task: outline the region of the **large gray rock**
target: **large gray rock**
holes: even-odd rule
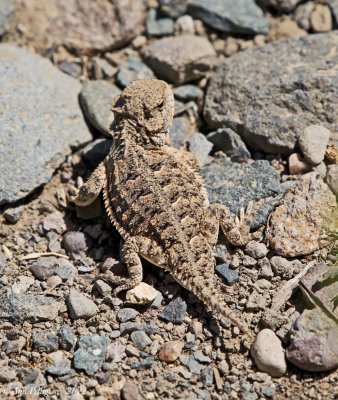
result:
[[[300,368],[309,371],[327,371],[338,367],[338,327],[334,320],[330,318],[323,312],[319,309],[315,308],[310,310],[306,309],[296,321],[291,331],[291,343],[287,349],[286,354],[288,360]]]
[[[218,158],[211,163],[203,167],[200,173],[206,185],[207,190],[210,203],[220,203],[226,205],[229,209],[233,217],[237,216],[241,207],[246,207],[250,201],[257,201],[264,197],[265,201],[256,215],[252,224],[252,230],[266,223],[268,216],[275,206],[279,204],[284,194],[284,189],[279,183],[276,171],[270,166],[269,162],[265,160],[257,161],[251,165],[235,163],[226,158]]]
[[[1,129],[0,142],[0,164],[1,168],[0,183],[0,204],[16,201],[26,196],[36,188],[49,180],[55,169],[71,151],[71,148],[92,139],[84,120],[77,99],[81,86],[78,81],[62,73],[46,59],[13,46],[2,44],[0,48],[0,85],[1,89],[0,106],[1,113],[0,120]]]
[[[0,319],[8,320],[15,323],[27,320],[32,323],[43,321],[55,320],[57,318],[59,310],[64,303],[51,297],[40,295],[11,294],[2,296],[0,300]]]
[[[327,235],[330,228],[330,224],[333,220],[336,206],[336,200],[334,196],[317,172],[311,172],[302,176],[288,192],[285,197],[281,205],[278,206],[270,216],[269,225],[267,232],[267,238],[270,246],[278,255],[286,257],[294,257],[309,254],[320,249],[328,244]]]
[[[150,44],[142,53],[145,62],[155,73],[160,78],[178,84],[198,79],[204,76],[213,65],[216,60],[216,53],[210,42],[206,38],[193,35],[181,35],[181,36],[162,38]]]
[[[195,18],[200,19],[208,25],[215,29],[225,32],[243,34],[268,34],[270,25],[268,19],[265,18],[261,9],[256,4],[254,0],[192,0],[188,6],[188,14],[192,15]]]
[[[57,45],[66,43],[68,46],[95,51],[105,51],[122,47],[142,31],[145,15],[145,0],[102,0],[98,1],[86,0],[56,0],[40,1],[26,0],[21,2],[26,5],[17,22],[25,25],[25,32],[21,35],[41,52],[47,49],[53,44]],[[34,23],[25,23],[31,19]]]
[[[335,68],[338,62],[338,53],[334,51],[338,38],[338,31],[328,33],[305,36],[277,41],[264,46],[251,49],[222,61],[211,77],[206,95],[204,113],[207,122],[211,128],[229,127],[246,139],[250,146],[257,150],[263,150],[268,152],[290,154],[294,149],[297,139],[307,125],[314,124],[322,125],[331,131],[333,141],[338,144],[338,75]]]

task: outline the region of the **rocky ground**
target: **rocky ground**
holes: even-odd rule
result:
[[[37,399],[204,399],[334,399],[338,381],[337,237],[338,151],[338,29],[338,1],[260,0],[169,0],[81,1],[2,0],[0,4],[0,167],[0,300],[0,398]],[[119,256],[120,236],[106,218],[101,199],[89,207],[78,208],[69,200],[106,154],[113,140],[109,131],[113,116],[109,109],[112,99],[133,79],[162,78],[173,86],[176,113],[170,134],[173,146],[194,152],[203,165],[200,172],[206,184],[210,201],[224,203],[234,215],[251,200],[265,200],[251,228],[262,233],[243,248],[232,248],[221,234],[215,250],[216,265],[215,276],[227,302],[249,325],[256,338],[251,348],[240,331],[224,318],[220,320],[168,274],[144,261],[144,283],[117,298],[112,296],[112,288],[99,278],[106,269],[123,276],[127,271]]]

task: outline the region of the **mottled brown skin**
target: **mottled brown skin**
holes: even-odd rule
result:
[[[228,209],[220,204],[209,204],[206,191],[200,178],[196,171],[198,163],[190,153],[177,150],[170,146],[168,134],[174,111],[174,101],[171,89],[164,81],[154,79],[133,81],[113,102],[112,107],[115,117],[113,129],[114,143],[107,158],[97,168],[82,188],[75,202],[79,205],[87,205],[94,201],[103,188],[105,204],[110,218],[124,239],[122,253],[129,272],[129,278],[121,278],[108,271],[105,276],[106,280],[117,285],[114,294],[134,287],[143,280],[141,257],[170,272],[179,283],[197,296],[212,310],[229,319],[251,338],[252,336],[246,325],[226,306],[222,293],[215,288],[214,279],[214,261],[212,250],[218,239],[219,223],[230,242],[236,245],[245,245],[250,237],[249,231],[253,216],[259,205],[249,205],[246,214],[241,210],[240,219],[232,219]]]

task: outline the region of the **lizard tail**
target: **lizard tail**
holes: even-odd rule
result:
[[[211,311],[215,312],[219,315],[224,317],[228,319],[244,333],[248,338],[253,343],[254,337],[248,326],[243,322],[241,321],[239,316],[235,314],[235,312],[226,305],[224,298],[220,292],[213,286],[205,286],[205,282],[201,283],[200,281],[197,283],[195,279],[189,282],[187,288],[197,296]]]

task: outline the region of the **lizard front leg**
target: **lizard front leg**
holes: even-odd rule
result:
[[[231,244],[238,246],[243,246],[247,244],[251,239],[250,228],[253,220],[257,212],[265,200],[262,199],[255,203],[252,201],[250,201],[245,212],[243,208],[241,208],[239,213],[239,217],[232,218],[229,209],[225,206],[221,204],[216,203],[210,205],[210,208],[214,210],[218,215],[219,223],[225,235]]]
[[[85,206],[89,205],[94,202],[99,195],[106,181],[106,172],[105,161],[102,161],[87,180],[84,185],[82,185],[77,196],[73,200],[75,204],[81,206]]]

